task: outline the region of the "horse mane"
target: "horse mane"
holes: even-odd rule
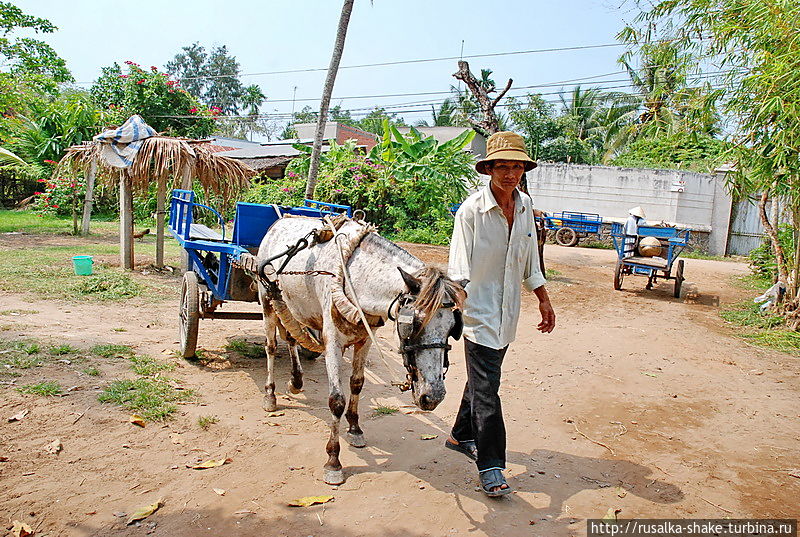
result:
[[[453,303],[455,308],[463,310],[463,304],[466,298],[466,292],[459,284],[448,277],[445,272],[437,268],[426,265],[415,256],[400,246],[376,233],[369,233],[361,244],[371,243],[388,251],[411,265],[423,263],[423,267],[414,273],[414,277],[420,280],[420,288],[415,305],[417,310],[421,313],[422,321],[420,329],[424,328],[432,318],[432,314],[445,303]]]
[[[416,273],[415,277],[421,280],[421,287],[415,303],[416,307],[422,315],[421,331],[432,318],[432,314],[445,303],[453,303],[456,309],[462,309],[466,294],[461,285],[451,279],[440,269],[430,266],[426,266]]]

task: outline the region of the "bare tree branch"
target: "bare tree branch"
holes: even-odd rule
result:
[[[457,79],[463,81],[467,86],[472,94],[478,102],[484,119],[476,122],[470,118],[473,128],[480,133],[487,136],[498,132],[499,128],[498,120],[494,109],[502,98],[508,91],[511,87],[513,80],[509,79],[505,88],[497,98],[493,100],[489,97],[487,90],[480,84],[478,80],[470,71],[468,62],[462,60],[458,62],[459,70],[452,75]]]

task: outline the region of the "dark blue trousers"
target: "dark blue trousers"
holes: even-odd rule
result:
[[[497,350],[470,341],[464,338],[465,346],[467,381],[458,413],[452,431],[453,438],[459,442],[472,440],[476,442],[478,452],[477,465],[479,471],[495,468],[505,469],[506,434],[499,395],[499,389],[501,377],[501,366],[508,347]]]

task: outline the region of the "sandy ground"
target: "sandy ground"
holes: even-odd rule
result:
[[[15,519],[31,524],[37,535],[282,536],[585,535],[585,519],[601,517],[614,508],[622,518],[800,517],[800,479],[788,475],[799,466],[798,359],[745,344],[719,318],[718,307],[750,296],[730,283],[734,276],[748,272],[744,263],[686,260],[686,298],[674,299],[668,283],[646,292],[644,278],[627,278],[622,292],[612,290],[614,251],[547,246],[548,265],[562,273],[548,284],[558,318],[557,330],[548,336],[537,333],[538,311],[534,295],[525,296],[519,333],[506,358],[502,395],[508,431],[508,479],[516,493],[496,501],[476,490],[476,471],[468,458],[441,447],[457,408],[464,381],[463,346],[453,348],[446,400],[433,413],[416,412],[409,397],[386,384],[403,369],[395,355],[390,369],[373,353],[360,408],[368,447],[360,449],[341,444],[347,482],[338,488],[321,483],[328,414],[324,363],[305,361],[306,389],[301,395],[279,397],[281,415],[269,416],[260,408],[265,376],[263,362],[224,351],[229,339],[264,340],[260,321],[201,321],[199,344],[211,359],[204,365],[181,361],[173,375],[200,394],[199,402],[181,405],[174,420],[140,429],[128,423],[128,412],[97,402],[97,393],[109,380],[130,374],[120,361],[97,362],[103,377],[83,376],[81,366],[60,364],[28,371],[17,384],[53,379],[77,388],[67,396],[47,399],[23,395],[5,385],[0,388],[0,504],[3,526]],[[168,359],[177,346],[177,299],[154,304],[133,301],[126,305],[67,304],[5,293],[2,308],[36,311],[3,318],[5,339],[27,336],[85,347],[101,343],[130,344],[140,353]],[[140,525],[125,526],[124,514],[163,498],[164,507]],[[287,507],[288,502],[301,496],[333,494],[333,502],[306,508]],[[446,261],[446,248],[411,246],[413,252],[431,263]],[[217,468],[193,471],[186,463],[229,457],[233,462]],[[289,377],[288,359],[276,364],[279,392]],[[372,407],[394,405],[402,411],[390,416],[375,416]],[[45,447],[58,437],[64,446],[60,455],[47,454]],[[198,416],[220,417],[206,432],[197,425]],[[24,408],[31,412],[21,421],[10,423],[6,419]],[[252,304],[230,303],[227,310],[254,309]],[[392,344],[392,332],[384,327],[379,336]]]

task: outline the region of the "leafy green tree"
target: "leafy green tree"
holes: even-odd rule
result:
[[[238,114],[242,109],[252,116],[252,109],[257,110],[266,98],[258,85],[243,86],[239,79],[240,66],[236,57],[230,54],[224,45],[213,48],[209,52],[197,42],[185,48],[166,64],[166,71],[180,82],[184,89],[210,107],[217,107],[225,114]]]
[[[102,110],[101,116],[103,123],[120,125],[133,114],[138,114],[156,130],[170,135],[200,138],[210,135],[215,127],[215,116],[221,111],[217,108],[209,108],[202,104],[165,73],[159,71],[155,66],[145,69],[133,62],[127,61],[127,73],[117,64],[101,69],[102,74],[89,90],[95,102]]]
[[[38,34],[52,33],[58,28],[46,19],[26,14],[16,6],[8,2],[0,2],[0,58],[11,74],[38,75],[60,83],[73,81],[72,75],[66,67],[66,63],[49,45],[42,41],[28,37],[11,37],[12,32],[26,29]]]
[[[626,147],[624,151],[611,162],[613,165],[629,167],[675,168],[708,173],[722,163],[728,145],[720,139],[701,133],[695,133],[677,132],[672,134],[654,137],[643,137]]]
[[[790,326],[796,330],[800,324],[800,301],[797,296],[800,277],[800,185],[800,100],[797,95],[800,84],[800,43],[798,31],[800,27],[800,4],[793,0],[661,0],[644,9],[637,22],[640,26],[650,27],[658,25],[675,36],[675,46],[698,55],[703,61],[725,67],[723,112],[735,121],[731,140],[733,147],[731,156],[737,164],[737,173],[730,175],[730,185],[737,194],[760,193],[761,220],[772,243],[779,278],[788,284],[787,300],[784,309],[788,313]],[[770,195],[783,198],[792,217],[796,250],[792,256],[786,253],[778,235],[777,227],[766,215],[766,203]]]

